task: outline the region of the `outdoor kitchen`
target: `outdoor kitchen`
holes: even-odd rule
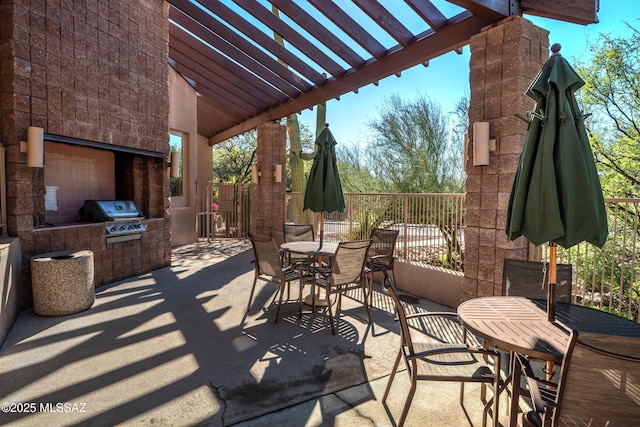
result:
[[[166,172],[163,167],[164,154],[134,148],[109,146],[98,142],[46,134],[44,172],[45,193],[44,198],[44,216],[36,218],[33,231],[35,247],[34,255],[50,252],[86,249],[93,251],[95,265],[94,280],[96,287],[156,268],[165,262],[165,247],[154,243],[164,238],[164,211],[158,202],[162,200],[164,179]]]
[[[150,1],[134,2],[115,1],[86,7],[50,6],[48,2],[17,8],[13,14],[0,13],[0,21],[9,39],[19,41],[14,48],[0,52],[0,64],[16,64],[0,77],[0,90],[15,93],[15,103],[5,104],[0,140],[6,151],[6,220],[2,232],[17,242],[21,258],[19,289],[9,289],[8,306],[29,307],[32,303],[30,261],[32,257],[60,251],[92,251],[94,260],[94,283],[96,287],[170,265],[171,244],[168,154],[169,117],[168,50],[168,3]],[[27,129],[39,128],[44,135],[42,149],[45,164],[35,167],[28,162],[29,153],[21,149],[29,143]]]

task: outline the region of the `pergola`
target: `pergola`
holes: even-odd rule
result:
[[[268,122],[301,111],[383,79],[419,64],[428,65],[429,60],[451,51],[458,51],[484,28],[513,15],[530,14],[582,24],[596,23],[597,0],[405,0],[403,4],[370,0],[331,1],[327,0],[259,0],[233,0],[233,4],[220,1],[170,0],[170,26],[169,55],[172,66],[193,84],[198,93],[198,132],[208,138],[211,146]],[[284,47],[274,39],[274,32],[283,38]],[[278,16],[272,12],[271,5],[279,10]]]
[[[420,64],[427,66],[431,59],[469,45],[470,53],[469,72],[469,123],[486,122],[497,144],[489,165],[476,168],[470,160],[471,142],[465,147],[465,276],[448,289],[463,301],[480,296],[500,294],[503,258],[529,259],[532,255],[526,239],[507,240],[504,228],[510,191],[526,131],[526,124],[513,114],[525,114],[531,108],[530,101],[524,94],[529,84],[549,57],[548,32],[521,17],[524,13],[586,25],[597,22],[597,0],[348,0],[335,1],[325,0],[233,0],[198,3],[194,0],[170,0],[169,61],[195,88],[198,94],[197,113],[198,133],[214,145],[251,129],[258,128],[256,159],[259,178],[254,202],[261,207],[252,218],[252,230],[259,234],[274,234],[285,221],[285,181],[275,179],[277,165],[285,165],[286,127],[278,123],[279,119],[333,99]],[[403,264],[396,277],[400,289],[420,295],[421,282],[412,279],[424,273],[412,272],[410,264]],[[278,43],[275,34],[282,38],[285,47]]]

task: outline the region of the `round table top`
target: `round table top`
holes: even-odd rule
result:
[[[297,242],[290,242],[284,243],[280,246],[284,251],[293,252],[297,254],[314,255],[334,255],[338,247],[338,243],[330,242],[323,242],[322,247],[318,241],[299,241]]]
[[[640,324],[606,312],[577,305],[556,303],[556,322],[547,321],[546,301],[515,297],[497,296],[476,298],[462,303],[457,310],[460,321],[467,329],[503,351],[512,351],[561,364],[564,352],[569,341],[569,328],[573,330],[633,337],[640,337]]]

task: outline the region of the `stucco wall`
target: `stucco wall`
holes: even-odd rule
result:
[[[461,303],[463,274],[459,272],[436,267],[418,265],[413,263],[401,261],[394,262],[394,275],[397,287],[406,292],[444,305],[455,309]]]
[[[198,134],[197,149],[197,172],[196,183],[195,183],[197,192],[202,193],[206,188],[207,182],[212,181],[213,169],[212,148],[209,144],[208,138]],[[199,206],[197,210],[201,210]]]
[[[0,345],[1,347],[17,317],[20,309],[20,279],[21,261],[20,244],[18,239],[14,238],[2,238],[0,241],[0,275],[3,280],[2,285],[0,285]]]
[[[197,241],[196,226],[196,180],[198,176],[198,162],[200,150],[199,146],[201,142],[197,134],[197,95],[195,89],[169,65],[169,126],[171,130],[182,132],[186,137],[183,143],[183,197],[171,197],[171,246],[176,246]]]

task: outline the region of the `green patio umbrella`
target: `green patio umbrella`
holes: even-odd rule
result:
[[[325,212],[329,213],[338,211],[341,212],[345,210],[345,203],[338,169],[336,159],[335,149],[336,141],[329,129],[329,125],[327,123],[324,130],[318,136],[315,141],[316,147],[316,152],[305,189],[303,210],[309,209],[314,212],[321,212],[319,237],[320,239],[320,246],[322,246],[324,235],[324,218]]]
[[[602,190],[584,124],[584,116],[577,104],[574,94],[585,83],[570,65],[559,53],[560,45],[555,43],[551,48],[553,53],[525,94],[536,101],[535,109],[532,113],[523,150],[521,154],[510,197],[507,214],[506,231],[509,241],[524,236],[535,245],[550,242],[548,311],[550,321],[555,320],[555,290],[556,244],[568,249],[584,240],[602,248],[609,233]]]

